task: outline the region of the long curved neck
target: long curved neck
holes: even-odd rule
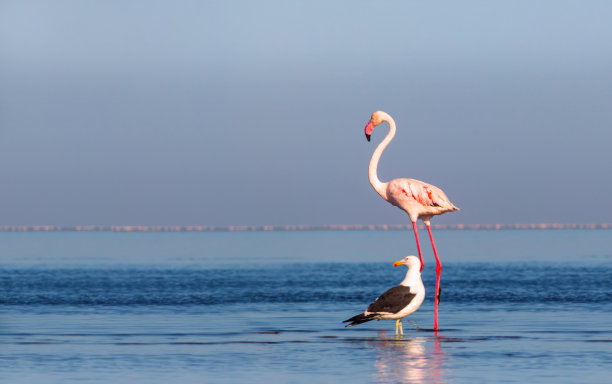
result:
[[[388,133],[382,141],[377,147],[374,152],[371,158],[369,166],[369,177],[370,183],[377,192],[385,199],[387,199],[387,184],[380,181],[377,174],[378,163],[383,152],[394,137],[396,132],[396,126],[394,120],[389,116],[384,119],[388,123],[390,128]]]

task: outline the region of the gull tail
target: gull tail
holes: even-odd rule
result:
[[[377,314],[369,314],[367,315],[362,313],[351,318],[343,321],[344,322],[349,322],[351,323],[345,326],[349,327],[363,323],[373,320],[377,318]]]

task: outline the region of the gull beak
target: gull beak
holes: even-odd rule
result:
[[[403,260],[399,260],[399,261],[394,262],[393,266],[396,267],[400,265],[403,265],[404,264]]]
[[[374,123],[370,120],[365,127],[365,136],[368,142],[370,141],[371,134],[374,128]]]

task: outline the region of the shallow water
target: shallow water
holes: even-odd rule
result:
[[[0,272],[0,381],[18,383],[85,382],[295,382],[468,383],[477,382],[540,383],[609,382],[612,352],[612,231],[438,231],[436,239],[444,263],[439,333],[432,332],[434,267],[427,249],[423,277],[428,294],[420,310],[404,320],[404,338],[395,337],[393,322],[381,320],[345,329],[341,321],[363,310],[378,294],[401,281],[406,269],[392,267],[392,262],[410,253],[410,233],[398,232],[202,233],[195,234],[29,233],[0,234],[2,265]],[[529,247],[530,259],[523,254]]]

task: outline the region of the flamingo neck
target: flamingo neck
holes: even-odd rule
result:
[[[394,137],[396,132],[396,126],[394,121],[391,117],[387,115],[383,120],[388,122],[390,128],[388,133],[382,141],[377,147],[374,152],[371,158],[369,166],[369,177],[370,183],[380,196],[387,200],[387,183],[381,182],[377,174],[378,163],[383,152]]]

